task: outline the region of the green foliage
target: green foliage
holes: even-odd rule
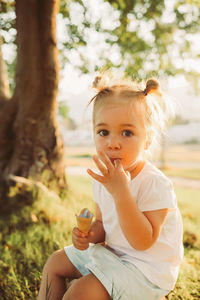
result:
[[[64,16],[62,17],[68,18],[69,16],[69,9],[68,4],[66,0],[61,0],[60,3],[60,7],[59,12]]]
[[[163,172],[168,176],[176,177],[185,178],[196,180],[200,180],[200,169],[196,168],[190,169],[188,168],[168,167],[164,169]]]
[[[14,1],[0,1],[0,31],[2,36],[4,37],[4,33],[8,32],[9,33],[11,34],[11,41],[9,41],[9,43],[12,42],[12,44],[15,40],[16,35],[13,33],[16,32],[12,29],[15,28],[15,19],[16,17],[14,7]],[[5,37],[4,40],[5,44],[7,41],[7,40]]]
[[[178,281],[175,290],[168,295],[168,299],[172,300],[177,299],[199,299],[200,293],[199,279],[200,277],[200,238],[200,215],[199,217],[200,203],[199,201],[200,197],[200,190],[184,189],[177,188],[176,193],[183,220],[184,230],[184,259],[181,265]]]
[[[174,75],[178,73],[184,73],[196,86],[198,85],[199,73],[191,69],[184,70],[184,62],[186,58],[198,59],[198,53],[192,53],[191,33],[193,35],[199,32],[200,18],[200,6],[199,2],[195,0],[181,1],[176,1],[170,5],[168,1],[150,0],[138,0],[134,1],[130,0],[104,0],[107,5],[104,9],[109,9],[111,15],[118,13],[118,22],[112,23],[110,29],[104,25],[104,15],[99,15],[96,19],[92,18],[92,9],[81,1],[72,1],[73,5],[69,4],[68,11],[69,22],[66,25],[68,40],[65,44],[65,48],[69,50],[76,49],[82,62],[75,65],[84,73],[99,69],[104,65],[108,67],[124,68],[126,74],[133,78],[142,79],[152,76],[157,76]],[[82,50],[89,44],[89,33],[95,31],[100,37],[105,36],[104,43],[110,44],[110,50],[100,54],[99,61],[94,63],[91,62],[87,55],[87,51]],[[122,57],[117,61],[113,61],[112,56],[107,54],[112,52],[112,47],[117,45]],[[74,3],[79,9],[80,23],[73,19],[72,14],[75,8]],[[182,66],[176,66],[176,59],[182,60]],[[70,52],[66,51],[62,54],[67,58]],[[177,37],[180,39],[177,44]],[[102,0],[99,4],[103,4]]]
[[[47,280],[46,287],[46,295],[45,300],[49,300],[51,295],[51,286],[52,282],[51,280],[49,284],[48,279],[48,275],[47,273],[47,277],[46,282]]]
[[[65,32],[63,40],[59,42],[60,54],[62,65],[63,67],[66,61],[70,62],[70,54],[76,52],[78,59],[73,64],[83,73],[91,72],[100,68],[104,65],[108,67],[122,68],[129,77],[140,79],[144,79],[151,76],[157,76],[174,75],[179,73],[183,73],[192,81],[197,91],[199,77],[199,73],[191,68],[185,69],[185,61],[190,58],[194,60],[199,58],[198,51],[192,51],[193,43],[190,38],[199,33],[200,19],[200,2],[197,0],[177,0],[170,4],[170,1],[148,0],[105,0],[99,1],[101,8],[96,18],[93,17],[93,8],[85,2],[80,0],[67,1],[61,0],[59,12],[65,24]],[[15,27],[13,15],[8,13],[14,10],[13,1],[2,1],[0,4],[0,9],[4,12],[0,18],[0,22],[1,32],[8,31]],[[95,49],[94,51],[98,52],[98,60],[92,61],[87,53],[87,47],[90,43],[90,37],[95,31],[99,36],[100,40],[109,47],[107,51],[102,51],[102,53]],[[109,11],[111,16],[116,15],[115,21],[111,18],[110,25],[105,26],[104,17],[105,10]],[[114,46],[116,52],[116,45],[121,56],[118,60],[113,60],[112,54]],[[9,71],[10,77],[13,78],[13,67],[9,66]],[[178,65],[176,64],[177,58],[183,62]],[[15,35],[12,31],[13,41],[15,40]],[[76,19],[73,14],[76,14]]]
[[[7,62],[7,65],[9,77],[9,82],[10,90],[11,94],[13,94],[15,86],[15,77],[16,61],[16,56],[15,56],[13,61],[11,62]]]
[[[62,101],[59,102],[59,107],[58,109],[59,115],[63,117],[63,118],[67,120],[69,117],[69,108],[66,104],[66,102]]]
[[[16,15],[15,17],[14,5],[14,1],[0,1],[0,39],[2,36],[2,44],[8,44],[14,49],[16,49],[16,38],[15,21]],[[15,54],[11,60],[6,62],[7,64],[9,84],[10,84],[10,90],[11,94],[13,94],[15,83],[14,77],[15,77],[16,60],[16,56]]]
[[[66,105],[66,101],[60,101],[59,100],[58,113],[62,118],[63,123],[64,123],[66,128],[70,130],[72,130],[76,129],[76,125],[77,126],[75,121],[69,116],[69,108],[67,104]]]
[[[15,1],[13,0],[1,0],[0,3],[0,12],[3,13],[8,13],[8,12],[13,10],[15,3]]]
[[[182,72],[183,70],[176,68],[173,63],[171,50],[176,47],[176,50],[180,53],[180,57],[184,57],[187,53],[191,53],[190,44],[185,35],[188,33],[193,33],[198,32],[200,11],[200,8],[196,1],[176,1],[172,11],[171,12],[167,6],[167,1],[152,0],[140,1],[126,1],[119,0],[115,1],[108,1],[113,5],[114,9],[120,11],[120,25],[115,30],[109,33],[116,35],[119,38],[117,43],[120,47],[123,58],[127,61],[126,73],[133,76],[138,75],[138,71],[144,70],[148,72],[140,72],[139,75],[143,77],[151,75],[151,71],[153,71],[160,75],[164,74],[171,75],[177,72]],[[178,46],[174,35],[179,34],[184,33],[184,39]],[[150,71],[146,70],[145,65],[148,61],[152,66]],[[133,24],[132,29],[131,30],[129,24]],[[151,35],[151,39],[146,37]],[[111,39],[109,43],[113,43]],[[164,13],[166,14],[164,20]]]
[[[184,125],[189,123],[189,120],[185,119],[180,115],[176,114],[171,123],[171,125],[175,125],[179,124]]]

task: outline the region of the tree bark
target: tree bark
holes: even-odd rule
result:
[[[29,177],[42,181],[49,186],[56,183],[60,187],[64,187],[66,183],[65,178],[65,167],[63,163],[63,142],[56,122],[57,102],[56,100],[58,87],[58,51],[56,45],[56,16],[59,4],[59,0],[16,0],[17,55],[16,78],[16,85],[13,97],[8,101],[4,101],[0,108],[0,174],[1,184],[0,201],[5,190],[2,186],[9,181],[10,174],[25,177]]]

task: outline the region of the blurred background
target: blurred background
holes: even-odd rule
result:
[[[182,176],[178,171],[183,172],[185,177],[187,167],[189,169],[187,177],[193,179],[199,179],[200,161],[200,99],[199,92],[200,88],[199,73],[200,62],[198,41],[200,37],[198,29],[198,15],[199,5],[194,1],[140,1],[136,3],[132,1],[87,1],[83,4],[71,2],[69,8],[70,24],[63,24],[63,16],[59,15],[57,20],[58,24],[57,35],[61,50],[64,42],[70,49],[64,49],[63,55],[67,60],[61,73],[59,88],[60,113],[63,105],[68,107],[67,119],[63,119],[62,112],[59,116],[60,127],[65,144],[69,147],[67,153],[70,158],[68,165],[75,166],[67,170],[74,172],[81,172],[81,168],[75,168],[76,164],[85,164],[81,158],[81,150],[83,158],[94,152],[92,135],[91,108],[86,105],[93,95],[91,86],[96,74],[95,70],[110,68],[123,72],[134,79],[144,81],[151,76],[155,76],[159,79],[162,89],[175,105],[175,116],[168,127],[167,134],[163,139],[161,146],[153,158],[157,165],[168,169],[168,174]],[[73,27],[76,32],[69,40],[69,30]],[[78,46],[77,51],[72,47],[72,43]],[[86,168],[89,163],[86,159]]]
[[[200,4],[199,0],[54,0],[25,0],[0,0],[0,210],[0,247],[2,255],[0,261],[0,299],[36,299],[40,283],[42,268],[47,258],[53,251],[71,243],[71,229],[76,225],[75,216],[84,206],[93,211],[91,180],[85,171],[89,167],[93,167],[92,156],[95,152],[92,134],[91,107],[86,106],[94,94],[92,83],[99,70],[111,69],[144,83],[151,76],[158,78],[163,92],[175,105],[175,114],[168,124],[167,131],[151,160],[173,181],[184,224],[184,239],[185,255],[176,287],[166,298],[171,299],[200,299],[200,228],[200,57],[199,52]]]
[[[199,4],[195,1],[136,1],[117,1],[90,0],[86,1],[61,1],[59,11],[56,18],[57,24],[56,30],[57,44],[59,51],[60,77],[58,89],[58,98],[59,106],[57,117],[65,146],[72,147],[93,147],[91,116],[91,107],[87,108],[88,103],[94,93],[91,87],[98,70],[111,68],[123,72],[134,79],[145,80],[151,76],[156,76],[159,80],[162,88],[175,104],[175,116],[168,129],[168,134],[165,138],[164,144],[165,148],[161,149],[160,157],[156,154],[156,161],[165,159],[169,166],[175,160],[188,162],[188,158],[169,157],[162,152],[172,148],[176,151],[199,151],[198,145],[200,141],[200,103],[199,94],[200,86],[199,75],[200,63],[198,42],[200,38],[199,30]],[[3,58],[7,65],[10,88],[10,93],[14,92],[15,82],[15,69],[17,57],[16,38],[15,13],[12,1],[3,1],[2,7],[5,11],[1,13],[1,34],[3,39],[2,50]]]

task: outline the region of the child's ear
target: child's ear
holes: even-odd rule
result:
[[[152,141],[149,137],[148,139],[147,137],[145,145],[144,150],[148,150],[149,146],[150,146]]]

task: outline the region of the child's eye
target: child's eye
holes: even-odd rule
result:
[[[122,135],[128,137],[133,136],[133,133],[129,130],[124,130],[122,133]]]
[[[101,130],[97,133],[101,136],[107,136],[109,134],[108,130]]]

